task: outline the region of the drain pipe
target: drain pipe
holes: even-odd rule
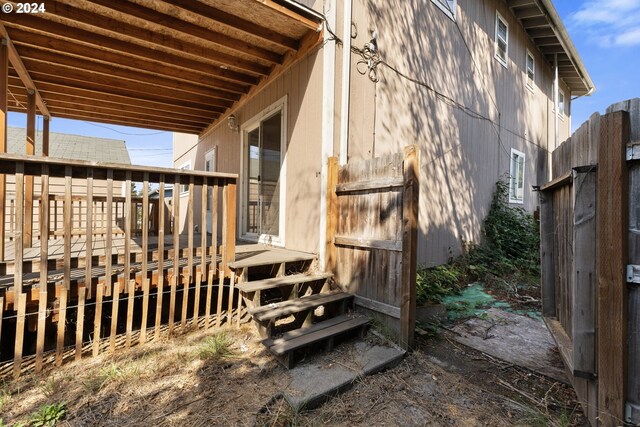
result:
[[[340,148],[340,156],[339,161],[340,165],[345,165],[348,160],[348,142],[349,120],[350,86],[351,62],[350,58],[351,42],[352,3],[352,0],[344,0],[343,26],[342,41],[343,39],[342,66],[342,83],[341,106]]]
[[[320,177],[321,181],[319,232],[319,246],[318,250],[320,267],[323,271],[325,267],[326,246],[327,208],[327,202],[328,158],[334,156],[334,134],[335,86],[335,66],[336,44],[332,39],[327,27],[334,29],[336,24],[336,4],[335,0],[325,0],[324,4],[325,26],[323,36],[324,40],[323,49],[323,81],[322,128],[321,171]]]

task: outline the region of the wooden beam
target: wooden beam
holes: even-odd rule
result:
[[[523,27],[528,31],[533,28],[543,28],[550,27],[549,23],[545,17],[534,17],[532,18],[525,18],[521,20],[522,24]]]
[[[54,110],[53,113],[55,117],[64,118],[75,120],[82,120],[108,124],[123,125],[147,129],[151,129],[165,131],[173,131],[185,133],[198,134],[202,131],[203,128],[179,126],[171,123],[167,123],[164,125],[160,125],[150,122],[138,120],[127,120],[110,116],[102,116],[90,113],[80,113],[58,110]]]
[[[92,3],[114,10],[121,14],[131,16],[148,21],[149,27],[162,31],[162,27],[198,38],[222,47],[236,51],[242,54],[251,56],[274,64],[281,63],[283,59],[282,55],[257,46],[252,45],[243,40],[236,39],[224,34],[182,20],[176,17],[175,8],[171,5],[162,12],[160,2],[155,9],[148,8],[137,4],[126,2],[114,2],[111,0],[91,0]],[[124,22],[131,18],[122,15],[119,19]]]
[[[515,9],[513,12],[518,19],[524,19],[537,17],[542,16],[544,16],[543,12],[536,6],[531,7]]]
[[[189,0],[172,0],[168,3],[174,7],[176,6],[203,17],[219,25],[223,25],[269,42],[291,50],[298,50],[298,41],[292,38],[272,30],[268,27],[252,22],[202,3]]]
[[[149,84],[174,91],[192,93],[226,100],[235,101],[239,99],[240,94],[196,84],[189,83],[176,79],[159,76],[157,74],[142,72],[129,68],[116,67],[111,64],[83,59],[56,52],[55,53],[45,50],[28,46],[20,46],[19,51],[24,61],[31,60],[36,61],[40,64],[66,66],[73,69],[98,73],[102,75],[117,77],[136,82]]]
[[[130,24],[128,20],[114,19],[106,15],[75,7],[71,5],[63,4],[56,0],[50,0],[47,4],[47,13],[73,21],[99,28],[137,40],[142,44],[156,49],[160,46],[161,50],[169,49],[180,55],[186,54],[222,65],[253,73],[265,75],[269,73],[269,67],[262,64],[223,52],[213,50],[209,47],[193,43],[185,39],[177,39],[176,34],[168,35],[160,31],[152,31],[138,25]]]
[[[27,70],[16,50],[8,34],[6,29],[2,23],[0,23],[0,36],[7,40],[8,54],[10,62],[17,72],[27,90],[32,90],[35,94],[37,107],[43,116],[50,117],[50,114],[45,104]],[[12,14],[3,14],[3,19],[7,16]]]
[[[23,236],[25,248],[31,248],[33,241],[33,214],[34,179],[33,175],[25,175],[25,194],[24,217],[25,223]],[[26,142],[26,155],[35,155],[35,137],[36,115],[36,93],[30,90],[28,93],[27,102]]]
[[[311,30],[316,32],[320,32],[321,24],[319,23],[304,17],[285,7],[271,0],[256,0],[257,2],[262,4],[270,9],[275,11],[282,15],[282,16],[295,21],[299,24],[306,27]]]
[[[151,60],[172,65],[181,68],[196,70],[221,78],[245,84],[254,84],[259,80],[255,76],[223,68],[203,60],[197,60],[192,57],[186,57],[124,41],[81,29],[68,26],[33,15],[21,14],[17,20],[15,14],[4,14],[3,18],[9,27],[17,26],[27,31],[37,30],[49,35],[81,41],[95,47],[95,58],[100,58],[100,50],[109,49],[113,51]],[[10,23],[11,18],[15,21]]]
[[[273,81],[292,66],[302,59],[314,49],[322,44],[323,38],[322,32],[318,33],[308,33],[302,41],[298,51],[287,55],[282,65],[275,66],[272,72],[268,77],[264,78],[246,94],[241,97],[240,100],[233,104],[225,113],[212,123],[202,132],[201,136],[205,136],[209,134],[228,118],[232,114],[247,103],[255,96],[263,90]]]
[[[86,100],[103,102],[117,106],[125,105],[152,111],[160,111],[168,113],[175,113],[176,117],[181,116],[210,119],[225,111],[224,107],[209,106],[204,109],[199,108],[186,104],[189,106],[168,103],[151,101],[140,99],[127,94],[127,96],[112,94],[102,91],[84,89],[75,87],[68,82],[63,85],[59,84],[36,81],[43,93],[54,98],[67,99],[71,98],[84,100],[81,102],[86,102]],[[9,77],[10,86],[15,87],[15,83],[20,81],[17,77]]]
[[[124,53],[106,49],[96,46],[79,43],[68,39],[62,39],[55,36],[31,32],[18,27],[11,27],[12,40],[19,50],[24,46],[45,50],[52,53],[57,53],[61,52],[79,57],[95,59],[113,66],[118,66],[158,75],[177,79],[181,81],[193,83],[237,93],[246,93],[249,88],[248,84],[242,84],[219,78],[214,75],[212,71],[206,73],[188,68],[141,58]],[[39,89],[44,90],[39,85]]]
[[[8,74],[9,64],[8,47],[9,39],[3,38],[0,45],[0,153],[3,154],[7,152],[7,124],[8,102],[8,93],[9,87]],[[4,174],[0,174],[0,261],[5,261],[5,215],[6,177]]]
[[[527,29],[527,32],[531,38],[536,39],[536,38],[551,37],[556,37],[555,33],[551,27],[547,27],[549,28],[535,28]]]
[[[535,1],[533,0],[507,0],[508,6],[511,8],[515,8],[532,6],[536,5]]]
[[[603,426],[615,426],[623,424],[626,398],[627,364],[627,317],[628,319],[626,265],[628,261],[628,197],[629,193],[627,164],[625,158],[626,146],[630,139],[629,112],[617,112],[601,116],[600,133],[596,210],[597,214],[598,296],[598,373],[599,419]]]
[[[43,123],[42,138],[42,155],[46,157],[50,156],[49,155],[50,145],[50,120],[48,117],[44,117]]]

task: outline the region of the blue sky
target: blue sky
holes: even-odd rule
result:
[[[603,112],[611,103],[640,96],[640,80],[637,76],[640,69],[640,0],[554,0],[555,5],[569,32],[597,88],[595,94],[575,100],[572,107],[572,126],[575,131],[594,111]],[[112,125],[94,124],[87,122],[56,118],[51,121],[51,131],[126,140],[133,164],[171,167],[172,163],[172,137],[170,132],[165,132]],[[10,126],[25,127],[26,115],[10,112],[8,119]],[[41,129],[41,118],[37,127]]]
[[[585,64],[596,86],[596,91],[593,95],[575,100],[572,106],[572,126],[575,131],[595,111],[602,113],[612,103],[640,96],[640,80],[637,75],[640,68],[640,0],[588,0],[584,1],[568,0],[553,0],[556,7],[568,30],[573,41]]]
[[[50,132],[56,132],[125,140],[131,158],[132,164],[141,165],[170,167],[173,165],[172,158],[172,133],[153,130],[89,122],[59,118],[53,118],[50,125]],[[8,126],[26,127],[26,115],[21,113],[8,113]],[[37,126],[38,130],[42,130],[42,119],[38,115]]]

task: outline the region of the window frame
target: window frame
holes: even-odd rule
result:
[[[526,155],[522,152],[511,147],[510,163],[509,180],[509,203],[518,204],[524,204],[525,175],[526,169]],[[514,172],[514,155],[522,159],[522,196],[520,200],[518,197],[517,191],[518,187],[518,183],[517,181],[518,177],[517,172],[518,163],[516,160],[516,169]],[[515,187],[512,185],[515,179]],[[514,189],[515,194],[511,193]]]
[[[495,37],[494,44],[494,56],[497,61],[506,68],[508,68],[509,37],[509,25],[506,19],[496,10],[495,28],[495,32],[494,37]],[[500,57],[499,52],[499,39],[503,39],[499,35],[498,29],[500,20],[505,25],[506,29],[506,39],[504,40],[505,46],[505,56],[504,60]]]
[[[179,197],[183,197],[188,195],[189,193],[189,185],[187,184],[180,184],[180,186]],[[192,170],[192,164],[191,160],[188,160],[188,161],[184,163],[177,169],[181,170]]]
[[[559,108],[559,117],[564,120],[564,118],[566,114],[566,95],[564,91],[560,88],[558,88],[558,102],[562,107],[563,108]],[[561,103],[560,98],[562,98],[562,102]]]
[[[528,48],[527,48],[525,59],[525,71],[526,85],[529,90],[534,91],[535,87],[535,80],[536,70],[535,61],[535,57]],[[532,77],[529,81],[529,60],[528,62],[529,56],[532,60]]]
[[[437,7],[447,16],[454,21],[456,20],[457,0],[431,0],[433,4]],[[449,6],[450,3],[452,3],[452,7]]]

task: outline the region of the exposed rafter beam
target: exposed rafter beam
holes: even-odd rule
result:
[[[156,50],[151,48],[94,33],[90,31],[72,27],[44,19],[38,16],[25,14],[21,15],[19,19],[15,19],[16,14],[6,14],[3,18],[6,22],[11,22],[11,27],[18,26],[27,31],[40,31],[46,34],[51,34],[57,37],[74,40],[80,40],[95,47],[99,50],[94,55],[99,56],[99,51],[106,48],[118,52],[125,52],[130,55],[172,65],[172,66],[196,70],[217,77],[245,84],[256,84],[259,79],[254,76],[227,69],[220,68],[220,66],[200,60]]]
[[[508,6],[511,8],[515,8],[532,6],[536,5],[535,1],[533,0],[507,0]]]
[[[298,50],[298,41],[272,30],[267,27],[256,24],[220,10],[206,4],[191,0],[170,0],[169,4],[173,7],[179,7],[193,13],[206,17],[207,19],[215,22],[243,32],[246,34],[258,37],[266,41],[273,43],[291,50]]]
[[[543,12],[536,6],[525,8],[520,9],[516,9],[515,8],[514,13],[518,19],[524,19],[533,18],[537,17],[544,16]]]
[[[69,111],[62,111],[58,110],[54,112],[55,117],[64,118],[75,120],[84,120],[93,122],[136,127],[146,129],[151,129],[165,131],[172,131],[185,133],[198,134],[202,128],[184,127],[167,123],[168,124],[160,126],[156,123],[125,119],[113,119],[113,117],[87,113],[85,114],[74,113]]]
[[[271,0],[256,0],[257,2],[262,4],[271,9],[287,17],[296,21],[311,30],[318,32],[321,30],[322,26],[318,23],[306,18],[275,2]]]
[[[21,59],[15,47],[12,42],[6,29],[2,23],[0,23],[0,36],[7,40],[8,54],[10,63],[14,68],[26,88],[34,93],[36,105],[43,116],[50,118],[51,115],[47,107],[24,64]]]

